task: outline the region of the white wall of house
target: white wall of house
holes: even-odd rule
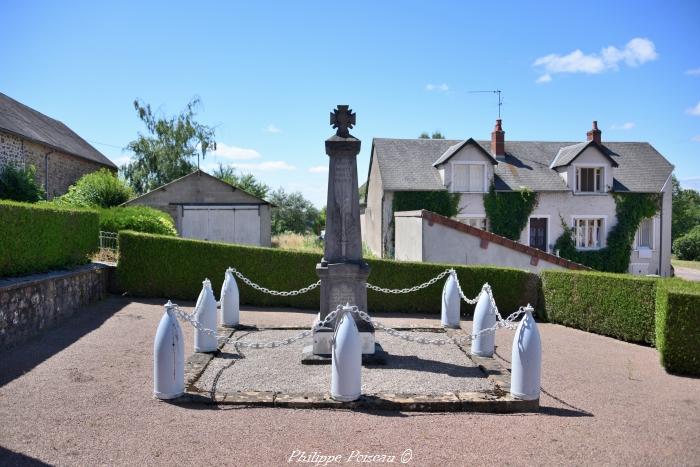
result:
[[[393,210],[392,206],[393,200],[393,192],[384,190],[379,165],[375,156],[373,157],[370,169],[369,182],[367,189],[365,210],[361,217],[362,239],[371,251],[378,256],[383,257],[385,254],[385,248],[390,237],[391,231],[390,227],[392,222]]]
[[[437,223],[431,224],[417,213],[404,212],[396,214],[396,259],[406,261],[420,261],[437,263],[458,264],[492,265],[510,267],[538,272],[544,269],[565,269],[560,266],[540,259],[535,266],[531,264],[531,255],[489,241],[486,249],[482,248],[480,238]]]

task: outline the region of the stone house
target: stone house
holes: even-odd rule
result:
[[[394,255],[394,236],[405,248],[409,243],[405,239],[418,234],[394,231],[422,221],[422,216],[408,215],[396,223],[392,206],[394,193],[402,191],[446,191],[459,194],[459,211],[455,219],[479,230],[489,230],[483,199],[491,184],[499,191],[512,191],[527,188],[537,193],[538,202],[520,236],[519,244],[556,256],[553,245],[563,232],[562,221],[574,230],[577,248],[591,250],[604,248],[609,230],[616,224],[616,206],[613,193],[661,193],[662,204],[654,217],[642,221],[635,236],[629,273],[671,275],[671,176],[674,168],[651,144],[644,142],[604,142],[595,121],[584,142],[507,141],[499,118],[489,141],[467,140],[397,139],[374,138],[372,145],[364,213],[362,217],[363,239],[371,250],[381,257]],[[429,261],[444,261],[444,254],[436,252],[445,245],[440,242],[425,242],[416,238],[421,244],[410,252],[396,250],[396,258]],[[452,262],[461,263],[494,264],[482,251],[451,251]],[[514,266],[516,261],[509,255],[501,255],[495,265]]]
[[[267,246],[271,246],[271,204],[264,200],[200,170],[199,170],[166,184],[127,202],[123,205],[145,205],[169,213],[174,220],[178,234],[182,237],[221,242]]]
[[[23,168],[33,164],[36,168],[36,175],[38,183],[44,186],[49,199],[66,193],[69,187],[84,175],[105,168],[117,172],[117,166],[63,123],[47,116],[15,100],[0,92],[0,165],[13,164]]]

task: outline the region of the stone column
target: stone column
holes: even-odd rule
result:
[[[331,125],[338,129],[336,134],[325,141],[326,153],[329,157],[329,169],[324,257],[316,269],[321,282],[319,319],[322,320],[339,305],[349,304],[357,306],[362,310],[367,311],[367,290],[365,284],[370,271],[369,266],[362,258],[362,250],[357,165],[356,159],[362,143],[348,132],[355,124],[355,114],[345,105],[339,105],[335,111],[331,113]],[[331,351],[330,341],[335,323],[331,323],[329,327],[314,333],[313,354],[318,355],[328,355]],[[354,317],[361,337],[363,354],[373,354],[375,347],[374,330],[372,325],[361,319]]]

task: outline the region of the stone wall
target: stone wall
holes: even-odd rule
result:
[[[46,145],[23,139],[5,132],[0,132],[0,166],[10,163],[21,166],[34,165],[36,169],[36,179],[46,189],[49,199],[66,193],[69,186],[73,184],[84,175],[96,171],[106,166],[97,163],[58,151],[54,151]],[[49,177],[47,182],[46,178],[47,172]]]
[[[18,344],[63,321],[85,305],[105,297],[109,289],[113,267],[100,264],[91,264],[68,271],[56,271],[47,273],[0,280],[0,348],[6,348]]]

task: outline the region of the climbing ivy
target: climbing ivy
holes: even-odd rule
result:
[[[641,221],[654,215],[659,208],[661,198],[658,194],[638,193],[618,193],[613,195],[616,203],[617,224],[608,232],[606,247],[592,251],[580,251],[576,249],[574,228],[570,227],[561,219],[564,232],[555,242],[554,249],[559,251],[560,256],[585,265],[600,271],[623,273],[628,271],[631,250],[635,234]]]
[[[426,210],[448,217],[454,217],[458,212],[458,207],[460,196],[458,193],[450,193],[446,191],[400,191],[394,193],[392,208],[394,212],[403,211]]]
[[[529,189],[524,188],[517,191],[505,192],[496,192],[493,184],[491,184],[489,191],[484,197],[484,206],[489,225],[489,229],[494,233],[516,241],[520,239],[521,232],[525,227],[530,215],[537,204],[537,194]]]

